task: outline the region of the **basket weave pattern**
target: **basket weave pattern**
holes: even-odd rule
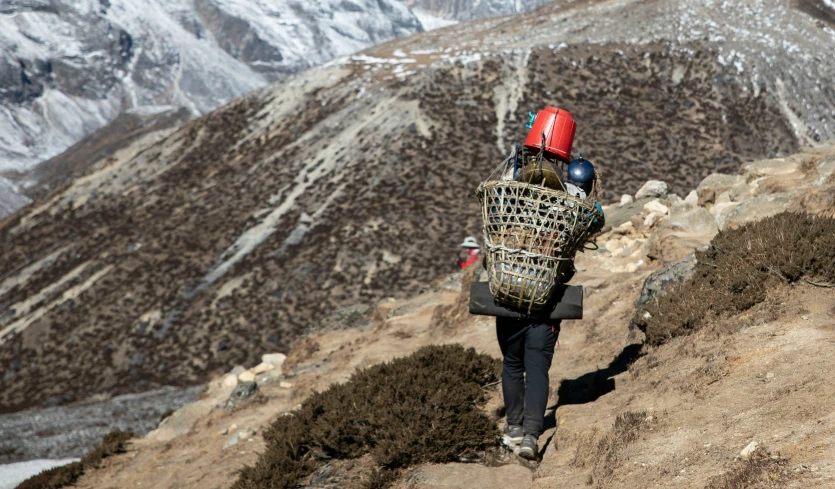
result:
[[[577,251],[586,242],[593,220],[602,218],[591,200],[579,200],[564,192],[516,181],[490,181],[484,183],[479,194],[482,205],[488,277],[491,292],[497,303],[531,313],[542,309],[549,301],[560,276]]]

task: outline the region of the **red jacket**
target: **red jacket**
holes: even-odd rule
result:
[[[480,252],[479,248],[469,248],[465,250],[467,254],[465,259],[458,259],[458,267],[462,270],[474,264],[478,261]]]

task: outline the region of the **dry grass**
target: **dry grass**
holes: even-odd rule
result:
[[[48,470],[32,477],[17,486],[17,489],[57,489],[74,485],[77,480],[84,474],[85,470],[98,467],[101,461],[108,457],[125,451],[126,442],[133,437],[133,433],[115,430],[104,437],[101,445],[83,457],[81,461]]]
[[[265,433],[266,449],[255,466],[244,468],[233,488],[238,489],[292,488],[324,462],[331,459],[355,459],[370,453],[378,468],[366,487],[381,488],[391,484],[397,470],[420,463],[442,463],[456,461],[462,456],[481,451],[496,443],[498,433],[494,422],[478,407],[487,400],[483,386],[498,379],[499,363],[490,357],[456,345],[424,347],[411,355],[358,372],[347,383],[334,385],[325,391],[310,396],[294,414],[279,417]]]
[[[626,411],[616,417],[613,428],[607,432],[597,442],[597,430],[580,435],[577,440],[577,446],[572,466],[577,467],[585,467],[590,465],[592,469],[588,479],[588,486],[596,483],[597,487],[605,487],[611,481],[615,471],[623,463],[626,449],[630,443],[636,440],[643,425],[650,421],[646,412]]]
[[[790,474],[786,469],[787,461],[776,455],[772,456],[762,449],[758,449],[726,473],[711,479],[705,489],[776,489],[785,487]]]
[[[636,323],[646,334],[649,345],[658,345],[673,337],[691,333],[716,319],[740,313],[765,300],[768,292],[778,286],[802,281],[827,284],[835,283],[835,219],[795,213],[784,213],[732,230],[721,231],[713,240],[708,251],[697,252],[698,262],[692,278],[670,289],[668,293],[659,297],[645,309],[650,317],[642,316]]]

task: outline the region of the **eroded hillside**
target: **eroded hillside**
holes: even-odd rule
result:
[[[762,59],[749,56],[753,40],[741,34],[724,43],[717,26],[705,40],[693,30],[679,31],[667,23],[674,13],[691,15],[694,26],[711,25],[717,13],[699,10],[687,2],[670,2],[655,11],[643,4],[582,2],[552,5],[531,13],[464,24],[389,44],[300,74],[156,137],[149,136],[92,165],[83,176],[55,190],[0,225],[0,308],[0,410],[66,403],[94,394],[144,390],[160,385],[197,383],[238,363],[252,363],[262,352],[285,349],[330,311],[351,304],[371,304],[384,297],[413,295],[454,266],[452,256],[462,236],[480,233],[479,212],[472,191],[523,134],[528,111],[549,102],[575,111],[580,125],[576,145],[605,172],[607,199],[634,190],[649,177],[661,178],[682,195],[715,170],[733,171],[742,160],[791,153],[800,141],[821,139],[829,132],[828,91],[814,80],[828,74],[830,51],[816,52],[833,40],[830,26],[778,2],[763,5],[784,15],[777,21],[745,16],[742,6],[723,6],[726,16],[763,32]],[[789,48],[769,41],[785,25],[802,34]]]

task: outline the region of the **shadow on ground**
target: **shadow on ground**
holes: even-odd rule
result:
[[[590,403],[615,390],[615,384],[614,377],[624,372],[641,356],[640,352],[643,345],[638,343],[628,345],[614,358],[606,368],[584,374],[574,379],[563,379],[557,391],[558,397],[558,402],[547,409],[543,427],[546,431],[556,427],[556,409],[564,405],[573,405]],[[552,439],[553,435],[547,439],[541,450],[540,455],[545,452]]]

